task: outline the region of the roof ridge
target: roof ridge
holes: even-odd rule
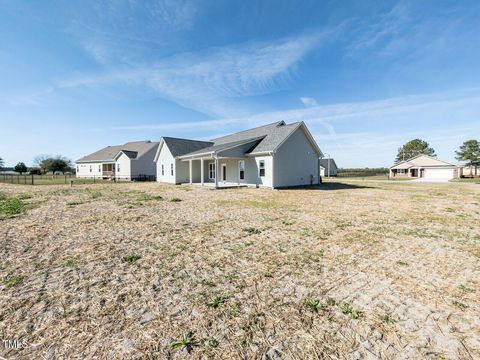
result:
[[[211,143],[211,141],[204,140],[200,140],[190,139],[182,138],[167,136],[162,136],[163,139],[169,139],[180,140],[189,141],[202,142],[206,142]]]
[[[280,124],[287,125],[282,119],[281,121],[277,121],[267,124],[262,125],[252,128],[250,128],[232,133],[226,135],[211,139],[212,141],[215,140],[221,139],[227,137],[236,135],[249,131],[257,130],[258,129],[271,126],[276,124],[277,128]]]
[[[152,143],[152,141],[150,140],[138,140],[134,141],[129,141],[122,145],[124,145],[130,143]]]

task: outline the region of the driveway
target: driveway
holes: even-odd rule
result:
[[[475,185],[475,183],[467,182],[451,182],[447,180],[443,179],[428,179],[422,178],[410,180],[394,181],[396,180],[381,180],[359,179],[337,178],[337,180],[326,180],[327,183],[342,182],[342,180],[345,182],[359,182],[366,183],[364,182],[381,183],[388,183],[393,184],[391,183],[402,184],[440,184],[461,185]]]
[[[451,184],[448,179],[443,179],[425,178],[420,178],[418,179],[410,180],[411,183],[419,183],[436,184]]]

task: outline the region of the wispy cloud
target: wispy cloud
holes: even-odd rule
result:
[[[198,1],[182,0],[167,0],[145,1],[133,0],[125,1],[108,0],[97,2],[94,7],[69,5],[67,9],[72,20],[68,24],[68,31],[75,35],[83,45],[87,53],[91,54],[93,58],[103,65],[106,59],[111,60],[132,61],[153,49],[158,50],[171,42],[177,33],[188,31],[195,25],[200,5]],[[139,27],[138,19],[143,19]]]
[[[316,100],[314,98],[308,97],[300,97],[300,101],[306,106],[309,107],[316,106],[318,105]]]
[[[184,53],[162,59],[151,64],[117,67],[105,73],[79,77],[62,82],[59,86],[64,87],[86,86],[91,87],[117,83],[146,86],[161,96],[177,103],[182,106],[213,116],[245,115],[249,112],[239,106],[236,99],[240,97],[269,93],[281,87],[289,78],[297,65],[307,53],[326,39],[327,32],[310,33],[272,41],[255,41],[192,53]]]
[[[356,28],[360,30],[355,32],[345,51],[345,56],[349,58],[366,59],[370,62],[373,57],[381,57],[391,62],[399,62],[405,65],[416,64],[441,58],[443,54],[462,53],[468,53],[472,39],[475,39],[474,30],[470,25],[476,22],[480,9],[478,3],[474,5],[456,4],[447,10],[441,7],[432,7],[429,16],[425,16],[425,3],[407,0],[393,4],[390,9],[368,20],[361,19],[356,22]]]
[[[353,42],[351,47],[353,51],[365,50],[373,47],[382,42],[384,43],[399,35],[407,30],[412,20],[410,9],[406,2],[396,3],[388,12],[379,15],[376,20],[370,22],[367,26],[365,31],[360,33],[359,37]]]

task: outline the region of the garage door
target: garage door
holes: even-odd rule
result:
[[[426,178],[433,179],[452,179],[454,176],[454,169],[425,169],[424,177]]]

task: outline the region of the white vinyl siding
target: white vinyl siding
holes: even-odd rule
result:
[[[280,147],[275,154],[274,159],[274,187],[299,186],[303,185],[318,184],[319,166],[319,155],[311,144],[302,128],[298,128]]]
[[[118,157],[115,165],[116,171],[115,176],[120,179],[123,180],[130,180],[132,175],[131,172],[131,165],[132,161],[128,156],[123,153],[121,153]]]
[[[165,143],[161,146],[159,155],[157,161],[157,181],[162,182],[176,184],[175,173],[175,168],[174,170],[174,174],[173,176],[169,170],[169,168],[173,162],[175,164],[175,160],[170,151]]]

